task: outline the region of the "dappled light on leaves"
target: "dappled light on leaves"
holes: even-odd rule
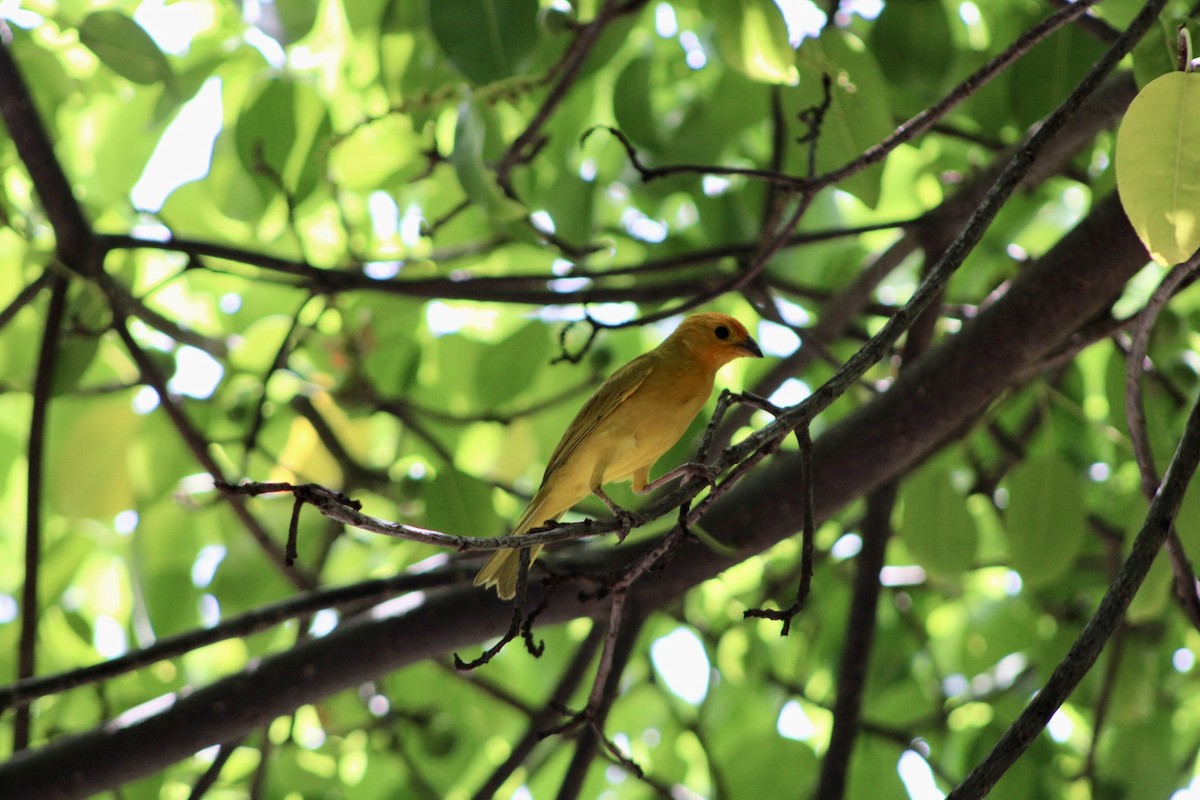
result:
[[[1177,3],[563,1],[116,2],[97,8],[48,3],[6,4],[0,58],[0,263],[0,642],[0,800],[50,797],[657,798],[1188,798],[1197,795],[1200,497],[1191,476],[1200,457],[1200,373],[1190,57]],[[599,385],[701,311],[744,323],[766,358],[727,363],[694,421],[674,432],[645,478],[674,477],[645,498],[618,482],[518,528],[563,433]],[[506,601],[471,581],[497,549],[519,554]],[[615,438],[662,432],[624,425]]]

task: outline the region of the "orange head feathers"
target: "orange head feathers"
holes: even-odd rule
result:
[[[737,319],[725,314],[714,312],[705,312],[686,317],[675,330],[657,349],[666,353],[680,352],[714,370],[739,357],[762,357],[761,349],[745,328]]]
[[[712,393],[716,370],[738,357],[762,357],[760,348],[742,324],[732,317],[721,313],[702,313],[686,317],[673,333],[657,347],[623,366],[605,381],[579,411],[550,458],[539,489],[518,522],[513,534],[524,534],[558,517],[593,492],[616,510],[601,488],[614,481],[631,480],[635,492],[642,493],[675,478],[681,473],[675,470],[653,483],[648,474],[655,461],[680,439]],[[519,549],[498,550],[476,576],[476,585],[495,586],[501,599],[514,597],[519,568]],[[540,549],[540,545],[531,546],[531,562]]]

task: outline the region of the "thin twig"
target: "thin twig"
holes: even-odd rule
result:
[[[1150,334],[1159,315],[1176,291],[1200,269],[1200,252],[1196,252],[1191,259],[1175,266],[1161,282],[1135,320],[1132,332],[1132,340],[1126,363],[1125,399],[1127,424],[1135,457],[1141,476],[1141,490],[1147,500],[1152,500],[1160,481],[1147,431],[1141,379],[1146,372]],[[1176,595],[1193,626],[1200,629],[1200,594],[1195,572],[1177,533],[1173,527],[1167,539],[1167,550],[1175,580]]]

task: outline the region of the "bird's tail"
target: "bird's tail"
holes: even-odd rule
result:
[[[500,599],[507,600],[514,598],[520,566],[520,548],[510,548],[496,551],[480,570],[474,580],[474,585],[489,588],[494,586]],[[535,497],[514,528],[513,535],[523,534],[540,525],[548,519],[557,519],[564,512],[560,511],[550,516],[541,517],[545,504],[545,498]],[[542,544],[529,547],[531,565],[542,549]]]

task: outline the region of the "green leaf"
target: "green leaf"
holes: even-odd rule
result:
[[[1018,121],[1023,127],[1031,126],[1055,109],[1105,51],[1105,47],[1080,29],[1069,26],[1042,41],[1014,65],[1008,76],[1012,106]]]
[[[546,363],[552,345],[546,326],[538,321],[526,325],[493,347],[480,358],[476,374],[476,394],[483,407],[494,410],[516,397],[530,386],[538,372]]]
[[[725,61],[751,79],[767,83],[794,85],[799,82],[799,74],[796,68],[794,51],[789,41],[786,23],[778,6],[771,0],[715,0],[710,9],[715,25],[717,47]]]
[[[1020,573],[1024,582],[1032,586],[1046,585],[1067,573],[1072,569],[1084,541],[1083,476],[1064,461],[1055,457],[1048,456],[1027,461],[1013,471],[1008,480],[1009,502],[1005,517],[1012,567]]]
[[[916,90],[922,97],[935,91],[940,84],[937,77],[946,75],[954,56],[954,49],[947,44],[952,41],[952,33],[945,9],[940,0],[908,0],[904,2],[887,2],[871,30],[870,44],[887,80],[895,85]]]
[[[425,494],[425,524],[432,529],[459,535],[480,536],[498,535],[500,529],[500,520],[493,507],[491,499],[492,488],[482,481],[452,468],[448,467],[439,472],[435,478],[428,482]]]
[[[420,142],[413,129],[410,118],[399,115],[390,115],[382,119],[357,127],[333,147],[330,159],[330,172],[336,183],[344,189],[367,192],[387,185],[392,181],[410,178],[424,168],[424,162],[418,151]]]
[[[858,38],[836,28],[827,28],[819,39],[807,39],[799,50],[798,63],[801,74],[800,86],[782,92],[787,119],[795,120],[801,112],[821,106],[824,101],[823,76],[829,75],[832,80],[829,103],[819,126],[819,136],[815,144],[817,173],[829,171],[847,164],[892,132],[893,124],[887,100],[888,93],[877,63]],[[839,186],[872,208],[879,202],[883,165],[877,164],[844,180]],[[807,175],[808,153],[814,143],[807,142],[789,149],[788,168],[792,174]]]
[[[619,74],[613,88],[613,113],[618,127],[636,145],[651,149],[657,149],[662,146],[661,116],[656,114],[652,101],[652,90],[654,60],[648,57],[632,59]]]
[[[954,488],[950,469],[937,462],[921,468],[915,476],[904,483],[900,494],[903,504],[900,525],[900,533],[910,553],[925,568],[932,573],[952,577],[960,575],[973,565],[978,545],[978,536],[974,519],[967,509],[964,496]]]
[[[523,205],[505,195],[496,182],[494,174],[484,162],[483,153],[487,135],[487,124],[484,114],[477,104],[465,100],[460,106],[455,131],[455,140],[451,159],[462,188],[469,198],[483,209],[494,223],[510,222],[522,217],[527,213]]]
[[[128,443],[138,435],[140,420],[131,410],[129,392],[120,392],[104,398],[60,399],[51,404],[52,437],[48,451],[47,484],[54,507],[65,515],[77,517],[110,518],[119,512],[133,507],[133,493],[127,462]]]
[[[311,0],[274,0],[274,4],[282,30],[283,39],[280,44],[291,44],[306,36],[312,29],[317,17],[320,4]]]
[[[486,84],[516,75],[523,61],[532,51],[538,37],[537,16],[538,0],[428,0],[429,21],[436,42],[456,68],[475,84]]]
[[[299,203],[310,195],[324,175],[328,141],[332,130],[329,114],[324,102],[311,87],[288,80],[278,79],[269,81],[238,118],[235,137],[238,155],[244,169],[254,177],[264,198],[272,197],[281,190],[286,191],[293,203]]]
[[[144,85],[151,85],[157,83],[172,84],[174,73],[168,60],[148,33],[131,18],[116,10],[103,10],[90,13],[79,28],[79,41],[90,49],[108,67],[130,81]]]
[[[1200,246],[1200,74],[1176,72],[1159,77],[1144,88],[1129,106],[1118,132],[1116,148],[1116,170],[1118,190],[1126,213],[1139,237],[1156,262],[1166,265],[1186,261]]]

